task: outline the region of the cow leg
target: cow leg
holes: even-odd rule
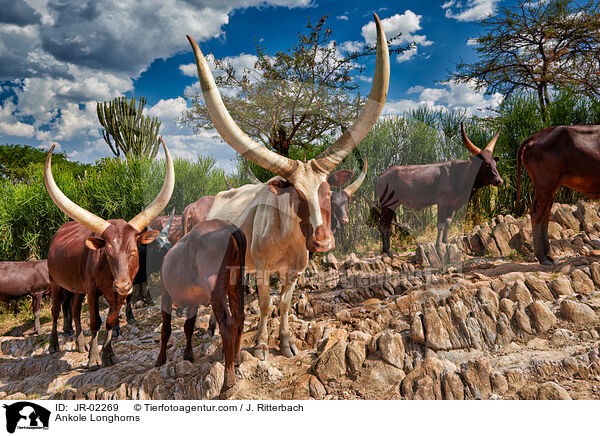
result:
[[[72,314],[70,308],[72,299],[74,295],[72,292],[62,289],[63,299],[62,305],[63,319],[63,334],[70,337],[74,332],[72,325]]]
[[[232,277],[227,288],[227,293],[229,305],[229,309],[232,315],[233,322],[234,342],[235,363],[239,363],[240,359],[240,353],[241,337],[243,332],[245,316],[244,306],[245,300],[246,288],[244,278],[237,268],[232,273]]]
[[[94,370],[100,368],[102,364],[98,349],[98,332],[101,325],[101,321],[98,304],[98,294],[95,290],[94,292],[87,292],[88,307],[90,322],[91,337],[90,342],[89,349],[88,370]]]
[[[63,298],[63,293],[62,289],[57,284],[53,283],[51,285],[52,307],[51,306],[52,324],[52,329],[49,342],[49,353],[55,353],[59,351],[58,335],[57,330],[58,318],[60,314],[61,309],[61,305]]]
[[[260,313],[260,317],[259,321],[255,347],[253,353],[255,357],[261,360],[266,360],[268,356],[268,342],[267,321],[272,309],[272,303],[270,294],[269,279],[269,274],[262,269],[257,275],[257,288],[259,296]],[[259,275],[263,276],[261,281]]]
[[[129,295],[128,294],[126,301],[126,315],[127,323],[130,324],[134,324],[137,322],[135,318],[133,313],[132,306],[133,293]]]
[[[538,190],[536,186],[534,200],[531,207],[531,217],[534,248],[534,253],[540,264],[547,265],[553,265],[552,258],[549,258],[550,246],[548,236],[548,224],[551,208],[553,201],[553,192],[549,192]]]
[[[85,352],[86,350],[84,336],[83,331],[81,325],[81,310],[83,297],[83,294],[76,294],[72,296],[71,305],[69,309],[72,315],[75,325],[75,329],[76,339],[75,337],[76,348],[78,352]]]
[[[103,344],[101,358],[102,356],[102,362],[104,366],[111,366],[117,363],[115,355],[112,346],[113,328],[117,322],[122,304],[125,298],[121,296],[115,295],[109,303],[110,305],[109,311],[106,320],[106,324],[107,336]]]
[[[289,311],[293,294],[297,279],[297,274],[293,273],[288,273],[281,289],[280,300],[280,329],[279,334],[280,350],[285,357],[290,358],[297,354],[298,352],[297,348],[292,340],[289,327]]]
[[[160,349],[155,365],[157,367],[159,367],[166,363],[166,352],[169,339],[171,334],[172,300],[170,296],[163,287],[162,290],[161,302],[162,322],[161,332]]]
[[[381,234],[382,240],[382,253],[389,253],[390,249],[390,233],[392,222],[394,215],[394,210],[388,208],[382,207],[379,225],[379,230]]]
[[[147,305],[154,305],[154,302],[151,295],[149,289],[148,284],[149,283],[145,282],[141,284],[140,292],[142,297],[143,302]]]
[[[40,321],[39,317],[40,313],[42,297],[42,292],[38,292],[31,295],[32,299],[32,309],[34,317],[34,333],[39,335],[40,327]]]
[[[209,319],[209,324],[207,332],[210,338],[211,337],[215,335],[217,325],[215,315],[214,317],[214,313],[212,313]]]
[[[448,207],[438,205],[437,231],[436,248],[440,247],[441,243],[448,244],[448,231],[455,211]]]
[[[225,364],[225,379],[220,394],[221,398],[225,397],[227,392],[235,383],[234,358],[235,353],[234,346],[235,348],[234,326],[232,318],[228,308],[225,304],[225,287],[229,285],[221,280],[221,286],[217,285],[217,291],[211,295],[211,305],[218,324],[222,341]]]
[[[198,306],[188,306],[188,317],[184,324],[184,330],[186,338],[186,347],[184,351],[184,359],[193,362],[194,360],[192,342],[192,338],[195,326],[198,310]]]

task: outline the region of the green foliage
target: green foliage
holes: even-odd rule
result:
[[[105,219],[120,218],[130,220],[152,201],[161,189],[165,174],[164,161],[141,158],[124,160],[113,158],[108,158],[99,161],[81,177],[73,173],[69,165],[53,163],[53,174],[58,186],[67,196],[78,204]],[[21,260],[46,257],[51,238],[58,228],[69,219],[61,212],[48,195],[43,182],[43,166],[38,164],[30,167],[26,176],[28,181],[15,184],[5,180],[0,183],[0,260]],[[174,165],[176,175],[174,193],[164,212],[165,214],[173,208],[180,214],[186,205],[205,195],[213,195],[226,188],[222,170],[215,168],[213,158],[200,157],[196,163],[176,158]]]
[[[21,181],[25,180],[29,172],[29,167],[31,164],[44,163],[47,155],[47,151],[40,150],[27,145],[9,144],[4,144],[0,146],[0,179],[5,178],[15,181]],[[76,162],[68,162],[65,153],[53,153],[53,162],[60,163],[68,166],[70,170],[78,174],[82,174],[89,165],[80,164]]]
[[[104,127],[103,136],[115,156],[119,157],[122,151],[125,156],[154,158],[158,152],[160,140],[158,134],[161,123],[157,118],[143,115],[143,109],[146,103],[146,99],[142,97],[138,102],[137,109],[135,97],[129,101],[127,97],[118,97],[111,101],[96,104],[99,123]],[[111,136],[114,141],[114,146],[111,140]]]

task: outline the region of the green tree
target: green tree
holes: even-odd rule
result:
[[[480,21],[483,31],[475,40],[479,60],[472,64],[462,62],[458,64],[456,72],[452,74],[450,80],[462,83],[474,83],[478,89],[485,89],[489,93],[499,92],[508,97],[516,91],[530,90],[535,93],[542,119],[546,120],[548,107],[551,102],[551,90],[566,87],[589,96],[600,96],[600,2],[596,0],[585,0],[582,4],[571,0],[550,0],[540,1],[518,0],[514,6],[501,6],[496,13]]]
[[[257,60],[252,70],[237,72],[230,63],[215,59],[214,64],[217,71],[215,80],[222,93],[224,104],[235,121],[245,133],[268,148],[286,156],[303,158],[305,154],[309,157],[315,154],[322,138],[337,132],[342,128],[350,125],[357,115],[365,100],[357,91],[358,87],[352,74],[362,72],[364,67],[355,61],[361,57],[375,54],[375,46],[365,46],[362,51],[350,52],[340,49],[336,42],[331,40],[332,30],[325,27],[326,15],[315,25],[308,23],[306,34],[298,33],[298,43],[286,52],[279,52],[272,56],[267,54],[264,47],[256,43]],[[193,106],[182,115],[182,121],[197,130],[213,128],[201,94],[187,96]],[[389,51],[395,54],[403,50],[398,48]]]
[[[135,97],[129,101],[127,97],[118,97],[111,101],[96,104],[98,120],[103,127],[103,136],[115,156],[119,157],[122,151],[125,156],[145,157],[154,158],[159,151],[159,138],[158,133],[161,123],[157,118],[143,115],[143,109],[146,103],[146,98],[140,97],[137,107]],[[113,146],[111,138],[115,141]]]
[[[30,173],[27,168],[32,164],[44,164],[47,155],[47,151],[34,148],[28,145],[10,144],[0,145],[0,178],[5,178],[14,182],[27,180]],[[61,163],[68,167],[77,174],[82,174],[90,166],[80,164],[76,162],[67,162],[67,156],[63,153],[54,153],[53,158],[53,162]]]

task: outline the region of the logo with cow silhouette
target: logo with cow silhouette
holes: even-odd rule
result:
[[[22,401],[8,405],[4,405],[6,418],[6,428],[9,433],[14,433],[16,429],[25,429],[29,430],[38,429],[42,429],[47,430],[49,426],[49,421],[51,412],[45,408],[41,406],[31,402]]]

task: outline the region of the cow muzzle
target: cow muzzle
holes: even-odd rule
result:
[[[494,180],[493,185],[499,187],[497,186],[501,186],[504,182],[505,181],[501,178],[497,178],[499,179]]]
[[[133,286],[131,281],[115,281],[113,284],[113,289],[117,294],[125,296],[130,295],[133,289]]]
[[[331,231],[327,231],[324,226],[319,226],[316,231],[314,236],[309,239],[307,246],[308,250],[312,252],[326,252],[332,250],[335,246],[335,240]]]

